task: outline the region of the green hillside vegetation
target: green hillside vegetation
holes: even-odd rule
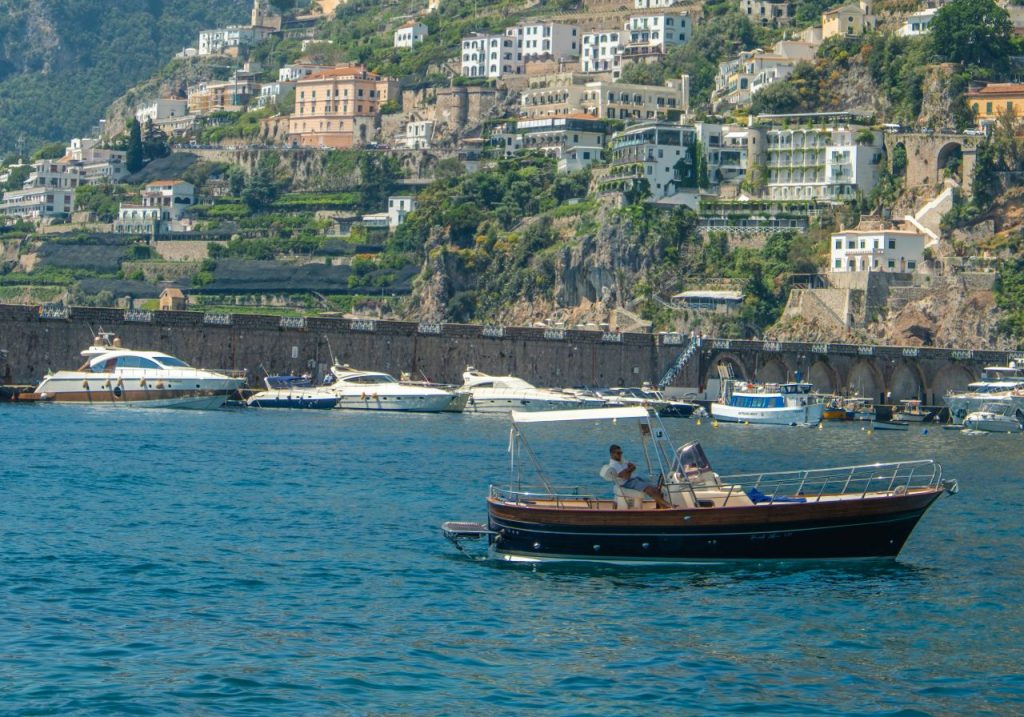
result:
[[[195,44],[199,30],[226,23],[246,21],[251,2],[244,0],[155,0],[113,3],[108,0],[52,0],[46,3],[27,3],[22,0],[0,0],[0,153],[12,151],[23,136],[29,148],[47,141],[61,141],[86,133],[103,115],[108,105],[131,86],[151,76],[184,46]],[[43,35],[34,28],[50,26],[53,34]],[[34,23],[33,12],[45,15]]]

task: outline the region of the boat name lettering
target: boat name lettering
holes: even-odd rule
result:
[[[295,329],[304,330],[306,327],[306,321],[305,317],[290,317],[284,316],[280,318],[279,327],[283,329]]]
[[[228,326],[232,324],[232,318],[231,314],[213,313],[205,313],[203,319],[204,324]]]
[[[623,339],[621,333],[617,332],[604,332],[602,335],[602,342],[617,343],[622,343]]]
[[[376,330],[376,321],[367,319],[362,319],[360,320],[352,320],[350,323],[350,329],[354,331],[373,332]]]
[[[545,329],[543,335],[544,339],[555,340],[565,340],[565,329]]]
[[[150,323],[153,319],[153,313],[150,311],[131,309],[127,309],[124,313],[124,320],[127,322]]]
[[[442,333],[442,324],[437,322],[419,322],[417,329],[418,334],[439,335]]]
[[[481,332],[482,336],[490,338],[500,338],[504,336],[504,329],[502,326],[486,325],[482,327]]]
[[[919,349],[915,347],[907,347],[902,349],[902,355],[908,357],[917,357],[919,354]]]

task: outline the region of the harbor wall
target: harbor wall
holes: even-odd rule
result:
[[[115,333],[126,347],[167,352],[200,367],[249,370],[251,385],[258,385],[265,374],[312,372],[320,376],[330,365],[332,358],[357,368],[393,373],[409,372],[413,377],[448,383],[461,383],[461,374],[469,364],[487,373],[516,375],[541,386],[606,385],[636,385],[644,381],[657,381],[684,347],[677,344],[663,346],[662,336],[530,328],[512,328],[328,318],[283,318],[271,316],[168,311],[148,312],[90,308],[54,309],[19,305],[0,305],[0,348],[7,349],[12,383],[35,384],[47,371],[78,367],[82,362],[79,353],[90,344],[94,334],[100,330]]]

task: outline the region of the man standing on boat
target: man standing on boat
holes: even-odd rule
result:
[[[630,462],[624,462],[621,446],[614,444],[610,446],[610,460],[608,468],[618,477],[620,487],[643,492],[654,500],[659,508],[672,508],[673,506],[665,500],[659,488],[640,478],[632,476],[637,466]]]

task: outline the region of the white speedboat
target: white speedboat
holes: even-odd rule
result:
[[[753,384],[733,379],[723,381],[722,397],[711,405],[711,417],[720,421],[741,423],[783,425],[816,424],[823,419],[824,405],[820,398],[812,394],[813,384],[802,382],[775,384]]]
[[[481,372],[472,367],[468,367],[463,374],[464,385],[458,390],[469,396],[465,411],[478,412],[504,413],[512,410],[521,411],[535,411],[566,410],[597,407],[604,404],[604,400],[593,398],[584,398],[549,389],[538,388],[520,378],[509,376],[492,376]]]
[[[965,427],[972,430],[999,433],[1022,433],[1022,425],[1020,416],[1015,412],[1012,403],[987,403],[981,410],[968,413],[963,422]]]
[[[205,409],[218,408],[245,383],[244,372],[226,373],[194,368],[182,360],[161,352],[131,350],[123,347],[119,339],[108,334],[100,334],[90,347],[80,353],[87,361],[76,370],[63,370],[48,374],[36,388],[32,397],[38,400],[55,402]]]
[[[403,411],[410,412],[437,412],[457,410],[460,402],[465,400],[453,391],[433,386],[400,382],[387,373],[356,370],[346,364],[335,364],[325,379],[324,389],[338,398],[336,408],[343,409]]]
[[[922,401],[915,399],[910,399],[899,402],[903,405],[899,409],[893,413],[893,420],[898,421],[905,421],[911,423],[922,422],[933,420],[938,411],[934,410],[929,410],[922,405]]]
[[[245,400],[249,407],[266,408],[332,409],[338,402],[338,397],[327,389],[314,386],[309,378],[294,376],[267,376],[264,380],[267,389],[252,395]]]
[[[687,418],[693,415],[698,406],[682,401],[677,401],[666,398],[662,392],[655,389],[649,384],[645,384],[641,387],[616,387],[600,390],[600,396],[611,402],[624,406],[632,406],[647,407],[656,412],[659,417],[676,417]]]
[[[980,380],[969,384],[966,391],[948,393],[944,399],[950,410],[951,415],[955,421],[962,421],[969,413],[981,410],[985,405],[994,401],[1010,400],[1016,409],[1024,409],[1024,367],[1012,360],[1008,366],[989,366],[984,368]]]

